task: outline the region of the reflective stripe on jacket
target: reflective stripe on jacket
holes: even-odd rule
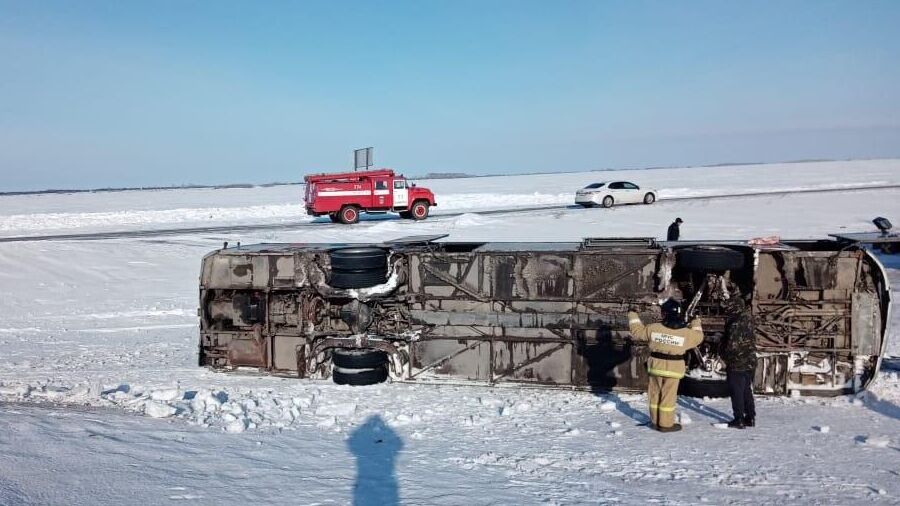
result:
[[[647,342],[651,352],[672,355],[681,355],[698,346],[703,340],[701,322],[699,318],[693,319],[687,327],[678,329],[671,329],[660,323],[653,323],[645,326],[636,312],[628,313],[630,331],[635,341],[642,342]],[[648,371],[650,375],[668,378],[679,379],[683,377],[685,372],[685,362],[683,358],[673,359],[659,358],[651,356],[648,361]]]

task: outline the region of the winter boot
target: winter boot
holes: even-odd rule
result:
[[[664,433],[681,431],[682,427],[681,424],[676,423],[669,427],[663,427],[661,426],[657,427],[657,430]]]
[[[753,417],[745,417],[744,422],[745,427],[755,427],[755,418]]]
[[[743,419],[733,419],[732,421],[728,422],[727,426],[730,428],[743,429],[746,427]]]

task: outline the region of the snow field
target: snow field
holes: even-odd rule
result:
[[[872,217],[882,214],[900,222],[900,189],[658,203],[652,206],[542,211],[490,216],[473,214],[428,221],[374,220],[353,227],[325,226],[282,232],[222,233],[98,241],[0,243],[0,504],[120,504],[124,493],[133,502],[157,504],[166,500],[229,504],[256,502],[320,504],[351,502],[360,464],[372,455],[348,447],[359,434],[379,440],[390,434],[400,442],[390,466],[401,498],[407,504],[569,504],[591,502],[691,504],[826,503],[896,503],[900,494],[900,367],[892,357],[872,389],[858,396],[834,398],[759,398],[759,427],[747,431],[719,430],[714,426],[731,418],[728,400],[681,400],[678,411],[684,432],[661,436],[638,425],[647,419],[643,394],[595,395],[588,392],[442,385],[392,384],[353,388],[320,381],[213,372],[197,367],[197,279],[201,257],[224,241],[265,242],[378,241],[413,234],[450,233],[453,240],[579,241],[584,236],[660,236],[675,215],[683,218],[686,239],[739,239],[776,234],[792,238],[819,237],[841,230],[870,230]],[[283,205],[296,195],[296,186],[272,189],[160,192],[58,196],[0,202],[2,216],[62,213],[80,233],[132,222],[114,217],[92,222],[91,213],[144,212],[217,207],[225,196],[238,208]],[[714,191],[900,180],[900,161],[748,167],[710,170],[635,171],[671,190]],[[446,195],[526,195],[572,196],[568,186],[612,177],[607,173],[524,176],[435,181]],[[889,355],[900,356],[900,311],[894,311]],[[900,298],[900,264],[885,256],[896,296]],[[18,226],[39,226],[52,220],[36,219]],[[375,436],[366,427],[379,420]]]
[[[550,205],[573,205],[575,191],[592,182],[620,179],[633,181],[641,186],[658,190],[660,199],[679,197],[699,197],[774,191],[831,189],[900,184],[900,160],[848,161],[736,166],[724,168],[685,168],[650,170],[627,170],[489,177],[441,180],[423,180],[419,183],[434,190],[438,204],[433,214]],[[0,197],[0,234],[7,236],[36,234],[92,232],[166,228],[310,222],[315,219],[306,215],[302,203],[303,185],[223,189],[196,189],[11,196]]]
[[[396,478],[401,496],[409,503],[456,504],[467,494],[469,503],[580,503],[600,500],[631,504],[658,502],[674,504],[716,503],[753,504],[791,500],[803,503],[850,503],[873,500],[891,504],[900,493],[893,456],[899,447],[895,420],[847,399],[760,399],[760,426],[745,431],[717,430],[710,425],[724,421],[729,411],[727,400],[681,400],[679,411],[693,422],[677,435],[662,435],[637,425],[646,420],[644,395],[593,395],[589,393],[474,387],[391,385],[356,388],[339,387],[323,382],[300,382],[272,389],[272,377],[252,391],[228,386],[213,391],[190,393],[180,389],[107,393],[127,405],[129,398],[158,413],[184,409],[173,420],[196,420],[198,432],[175,425],[156,425],[147,417],[140,427],[156,431],[155,451],[164,458],[172,458],[176,466],[154,466],[152,473],[173,472],[164,483],[208,499],[218,499],[229,486],[218,479],[221,472],[231,481],[253,466],[272,473],[289,467],[296,478],[277,487],[274,482],[239,482],[244,494],[268,494],[282,500],[300,492],[313,501],[348,501],[355,474],[346,466],[367,457],[344,447],[373,417],[384,422],[384,431],[403,442],[396,461]],[[87,411],[110,425],[99,431],[82,421],[59,434],[85,430],[118,443],[111,455],[140,453],[141,432],[117,432],[122,423],[113,412]],[[196,457],[210,451],[215,446],[216,466],[206,467]],[[56,451],[65,453],[90,443],[69,441]],[[203,427],[210,413],[218,413],[211,427]],[[194,457],[187,462],[180,454],[188,449]],[[98,456],[85,451],[81,458],[98,460]],[[816,430],[826,420],[831,431]],[[7,415],[0,415],[0,427],[5,427]],[[114,472],[128,475],[128,465]],[[284,444],[296,449],[285,455]]]

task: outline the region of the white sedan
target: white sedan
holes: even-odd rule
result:
[[[590,184],[576,192],[575,203],[585,207],[599,206],[604,207],[610,207],[614,205],[638,203],[651,204],[655,202],[657,197],[657,189],[642,188],[632,182],[616,181],[614,182],[603,182]]]

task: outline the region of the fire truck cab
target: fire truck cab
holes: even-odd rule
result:
[[[377,213],[398,212],[402,218],[421,220],[428,218],[430,207],[437,205],[431,190],[411,184],[401,175],[397,175],[390,169],[308,175],[304,178],[306,186],[305,197],[305,206],[308,214],[314,216],[328,216],[335,223],[353,224],[359,221],[360,212]]]

